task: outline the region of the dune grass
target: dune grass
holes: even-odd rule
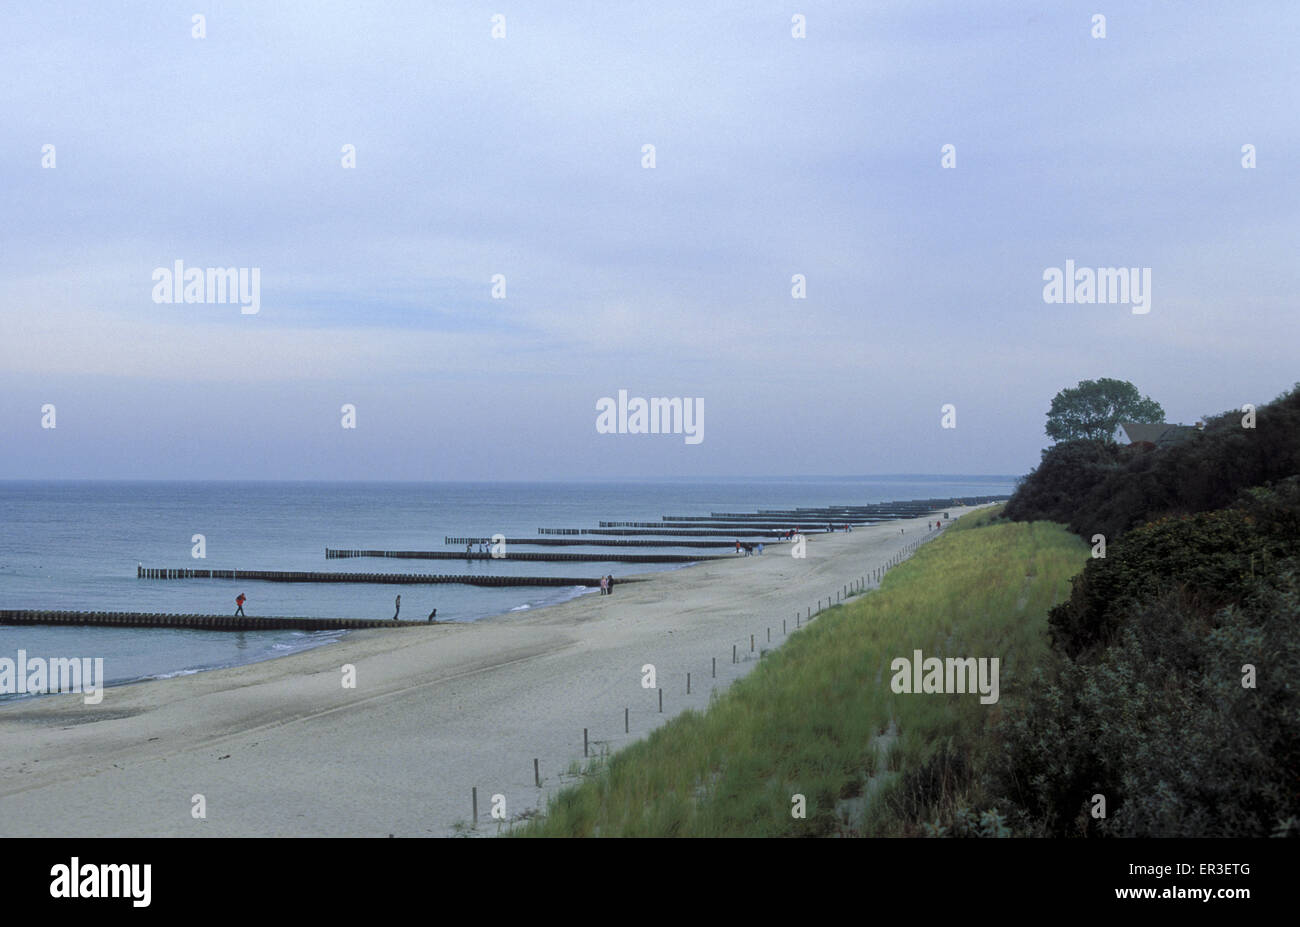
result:
[[[1083,567],[1089,549],[1055,523],[995,523],[996,512],[984,510],[968,515],[886,575],[882,588],[829,610],[766,656],[754,671],[714,697],[705,713],[688,711],[592,769],[587,781],[553,796],[544,815],[514,830],[524,836],[775,836],[924,833],[930,821],[948,821],[992,799],[983,793],[981,769],[997,745],[996,722],[1003,706],[1046,654],[1046,611],[1069,594],[1069,579]],[[1000,658],[1000,703],[983,706],[974,694],[894,694],[890,661],[917,649],[929,656]],[[805,817],[792,816],[795,795],[804,795]]]

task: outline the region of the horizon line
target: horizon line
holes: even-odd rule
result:
[[[54,477],[0,477],[0,483],[310,483],[333,484],[508,484],[620,482],[636,483],[657,482],[710,482],[723,481],[738,482],[889,479],[924,479],[941,480],[974,479],[1002,480],[1019,478],[1024,474],[969,474],[894,473],[890,474],[798,475],[756,476],[747,475],[725,476],[595,477],[581,478],[521,479],[347,479],[312,478],[296,479],[272,478],[186,478],[164,477],[142,478]]]

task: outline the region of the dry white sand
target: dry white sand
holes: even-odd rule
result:
[[[748,649],[780,646],[782,619],[794,634],[796,617],[882,564],[907,544],[930,536],[923,518],[809,538],[806,559],[793,559],[784,545],[768,548],[765,555],[710,562],[617,585],[612,596],[592,594],[549,608],[470,623],[385,632],[355,632],[337,644],[257,664],[108,689],[100,705],[85,705],[80,695],[48,696],[0,710],[0,836],[412,836],[452,834],[471,818],[471,787],[478,789],[479,833],[496,833],[500,823],[491,819],[492,795],[502,795],[509,818],[544,805],[546,796],[573,781],[568,769],[583,758],[583,728],[589,728],[592,752],[618,749],[687,708],[704,709],[712,687],[725,687],[758,662]],[[664,703],[641,685],[643,664],[654,664]],[[357,687],[342,688],[342,665],[355,665]],[[190,810],[196,794],[206,801],[206,819],[196,819]],[[533,758],[539,759],[543,788],[533,785]],[[630,708],[630,733],[624,734],[624,708]],[[733,643],[742,662],[731,663]]]

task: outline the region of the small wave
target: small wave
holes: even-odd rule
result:
[[[122,684],[135,681],[154,679],[167,679],[182,676],[193,675],[203,671],[208,668],[192,668],[179,670],[167,673],[163,673],[148,675],[130,680],[126,680],[116,684]]]

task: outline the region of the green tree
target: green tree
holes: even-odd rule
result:
[[[1086,439],[1105,441],[1111,440],[1119,422],[1156,423],[1164,421],[1164,412],[1161,406],[1149,397],[1143,397],[1131,382],[1107,378],[1081,381],[1076,387],[1063,389],[1054,397],[1047,415],[1046,434],[1055,441]]]

